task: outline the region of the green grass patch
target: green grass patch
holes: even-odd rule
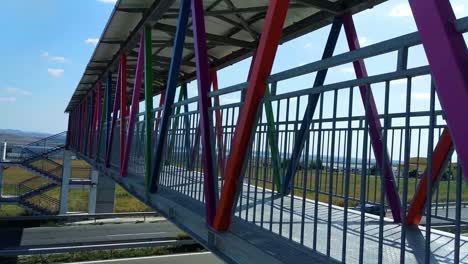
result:
[[[189,253],[202,252],[207,251],[200,245],[196,244],[194,245],[188,245],[164,247],[141,248],[131,249],[110,250],[88,251],[69,253],[30,256],[12,257],[0,257],[0,263],[9,264],[37,264],[60,263],[66,263],[82,261],[89,261],[113,259],[128,258],[151,256],[157,256],[173,254]]]

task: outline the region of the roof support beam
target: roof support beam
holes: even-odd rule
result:
[[[306,4],[311,7],[317,8],[318,9],[335,15],[343,11],[342,7],[341,9],[340,7],[341,1],[340,1],[333,3],[327,0],[300,0],[298,1]]]
[[[221,43],[227,45],[245,48],[251,49],[255,49],[255,44],[250,42],[235,39],[228,37],[212,34],[208,34],[207,32],[206,37],[206,39],[211,42],[216,43]],[[165,24],[159,23],[155,25],[155,29],[171,34],[174,34],[176,28],[173,26]],[[187,31],[187,36],[192,37],[193,37],[193,33],[189,31],[188,33]]]

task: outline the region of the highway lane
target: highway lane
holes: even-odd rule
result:
[[[136,223],[114,224],[88,225],[48,227],[14,228],[0,228],[2,235],[0,241],[0,249],[24,247],[46,246],[61,245],[78,245],[88,243],[104,243],[124,241],[127,242],[132,241],[155,240],[167,238],[173,238],[182,233],[182,231],[172,224],[166,221],[162,221],[155,223]]]
[[[96,263],[123,264],[148,264],[152,263],[165,264],[177,264],[181,263],[200,264],[219,264],[224,263],[210,252],[204,252],[202,253],[197,253],[181,254],[161,256],[153,256],[136,258],[132,258],[109,260],[94,261],[84,262],[77,262],[73,264],[92,264]]]

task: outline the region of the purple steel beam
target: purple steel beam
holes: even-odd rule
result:
[[[402,219],[401,210],[401,202],[396,187],[395,181],[388,154],[384,148],[381,136],[381,126],[376,106],[370,85],[361,85],[359,88],[363,103],[368,116],[369,132],[374,153],[375,158],[379,167],[384,166],[383,170],[384,174],[383,177],[386,194],[389,206],[395,223],[400,223]],[[360,46],[353,20],[351,14],[344,14],[342,18],[343,23],[349,48],[351,51],[359,49]],[[364,61],[361,59],[353,62],[356,77],[360,79],[368,76]],[[366,102],[368,97],[369,102]]]
[[[106,159],[105,164],[108,169],[110,166],[110,162],[112,150],[112,144],[114,137],[114,132],[117,121],[118,112],[120,107],[121,107],[120,101],[121,93],[121,84],[120,80],[121,76],[121,68],[119,64],[118,72],[116,89],[114,102],[113,109],[112,120],[111,125],[110,134],[108,138],[109,142],[108,143],[108,147],[106,155]]]
[[[139,109],[139,101],[141,90],[143,78],[144,60],[144,35],[145,34],[141,33],[139,47],[136,72],[135,75],[135,79],[132,97],[132,102],[130,110],[128,126],[124,155],[124,159],[122,163],[121,176],[126,177],[128,170],[128,165],[132,143],[134,131],[135,124],[137,116]]]
[[[194,45],[195,51],[196,70],[198,85],[198,98],[200,109],[200,126],[202,147],[204,179],[205,209],[207,225],[212,226],[215,214],[216,207],[215,194],[215,180],[217,180],[214,174],[213,151],[213,146],[210,134],[211,125],[209,115],[210,115],[209,108],[211,108],[211,99],[207,96],[210,89],[210,77],[206,44],[206,37],[204,17],[203,2],[202,0],[191,0]]]
[[[454,23],[456,19],[449,0],[409,0],[413,14],[432,73],[434,79],[436,84],[436,90],[442,107],[446,115],[447,124],[456,149],[462,163],[462,167],[467,171],[468,167],[468,124],[466,116],[468,112],[468,54],[466,44],[461,33],[457,32]],[[468,182],[468,173],[464,173],[465,181]]]

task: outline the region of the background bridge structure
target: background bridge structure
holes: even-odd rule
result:
[[[467,211],[468,177],[462,170],[468,168],[468,52],[463,36],[468,30],[468,18],[456,19],[449,0],[409,0],[418,31],[361,48],[352,15],[372,7],[384,1],[326,0],[285,1],[197,0],[119,0],[116,5],[82,78],[66,109],[69,119],[66,148],[93,165],[93,169],[109,186],[101,195],[111,202],[114,181],[166,217],[227,262],[240,263],[262,262],[431,263],[468,263]],[[321,60],[272,74],[277,45],[331,24],[330,31]],[[216,71],[251,56],[253,61],[244,82],[221,89],[217,79]],[[326,81],[328,74],[351,62],[356,78],[335,82]],[[428,62],[422,65],[411,63],[415,47],[423,47]],[[334,54],[340,32],[345,34],[349,52]],[[369,74],[365,64],[370,60],[385,64],[385,71]],[[415,103],[415,96],[422,89],[429,95],[424,106]],[[196,79],[197,90],[190,91],[187,84]]]

